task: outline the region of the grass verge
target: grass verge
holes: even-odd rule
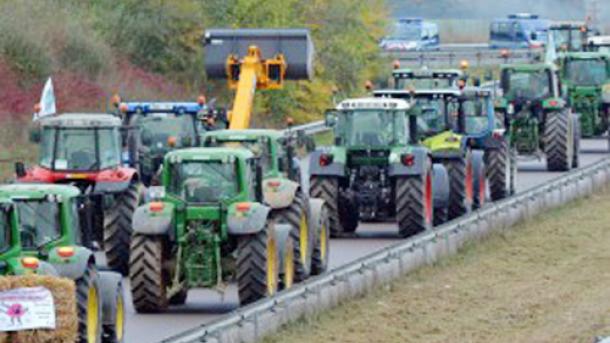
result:
[[[469,243],[458,255],[442,260],[436,265],[423,268],[361,299],[350,301],[333,310],[285,328],[264,342],[528,342],[591,342],[596,335],[610,335],[610,255],[610,211],[610,191],[606,191],[549,212],[505,232],[493,234],[483,242]]]

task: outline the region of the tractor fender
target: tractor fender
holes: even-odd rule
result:
[[[81,278],[87,270],[90,264],[95,264],[95,258],[92,251],[84,247],[74,247],[75,251],[71,257],[66,258],[59,256],[58,251],[59,248],[52,249],[49,253],[49,262],[56,270],[59,276],[68,278],[74,280]]]
[[[102,304],[102,324],[113,324],[116,322],[117,292],[122,295],[123,289],[122,279],[120,274],[112,271],[98,271],[100,286],[100,296]]]
[[[432,165],[433,171],[432,177],[433,189],[433,200],[434,208],[437,209],[446,208],[449,204],[449,195],[450,191],[449,182],[449,178],[447,170],[444,165],[437,163]]]
[[[388,176],[393,177],[397,176],[420,175],[425,173],[428,167],[428,150],[423,147],[415,147],[404,153],[413,155],[414,159],[412,164],[408,166],[402,162],[402,155],[395,151],[391,153],[389,159]]]
[[[161,202],[162,206],[162,210],[151,211],[151,203],[140,206],[135,210],[132,219],[132,227],[134,233],[146,235],[173,235],[173,230],[171,230],[173,223],[174,204],[166,202]]]
[[[268,216],[271,208],[260,203],[252,202],[243,202],[239,203],[234,203],[228,206],[227,221],[228,234],[239,235],[254,234],[264,229],[267,223]]]
[[[480,184],[481,178],[486,178],[486,170],[484,158],[485,154],[483,150],[472,150],[472,157],[473,179],[473,190],[474,194],[478,194],[480,190]],[[487,184],[487,182],[484,183]]]
[[[55,267],[51,264],[45,261],[40,261],[39,264],[39,268],[38,266],[37,273],[38,275],[42,275],[55,276],[55,277],[59,276],[59,275]]]
[[[263,196],[265,204],[269,206],[272,209],[280,209],[288,207],[292,204],[299,188],[299,184],[291,180],[282,178],[268,178],[263,183]]]
[[[288,224],[275,224],[273,227],[272,233],[274,236],[277,243],[280,260],[280,270],[283,271],[286,269],[284,267],[285,263],[284,259],[286,250],[287,242],[290,238],[290,233],[293,227]]]
[[[345,177],[345,165],[343,162],[334,160],[333,162],[325,166],[321,166],[319,161],[322,154],[329,153],[325,151],[319,150],[315,150],[310,154],[309,161],[309,172],[310,176],[332,176]]]

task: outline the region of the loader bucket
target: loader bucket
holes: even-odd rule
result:
[[[303,29],[210,29],[205,32],[203,43],[205,47],[205,68],[208,77],[212,79],[227,79],[226,68],[227,58],[231,55],[242,57],[247,54],[249,46],[255,46],[259,48],[263,59],[269,59],[274,57],[278,54],[283,54],[287,65],[285,78],[291,80],[310,79],[313,75],[313,58],[314,48],[310,36],[309,30]]]

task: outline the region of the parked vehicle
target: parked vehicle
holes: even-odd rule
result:
[[[414,51],[439,50],[440,46],[439,30],[437,24],[427,21],[422,18],[399,18],[394,24],[393,31],[380,42],[380,47],[384,50],[389,52]]]

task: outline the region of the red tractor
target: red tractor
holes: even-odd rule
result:
[[[124,274],[128,272],[129,251],[132,229],[131,222],[133,212],[141,202],[143,189],[136,169],[123,166],[121,157],[124,149],[121,137],[121,118],[107,114],[63,114],[44,118],[38,121],[39,126],[31,132],[31,140],[39,144],[40,150],[38,165],[26,170],[22,162],[18,162],[15,166],[18,182],[28,182],[70,184],[79,188],[83,195],[80,210],[86,211],[87,215],[80,215],[81,220],[86,221],[81,225],[84,244],[92,246],[94,241],[103,248],[109,268]]]

